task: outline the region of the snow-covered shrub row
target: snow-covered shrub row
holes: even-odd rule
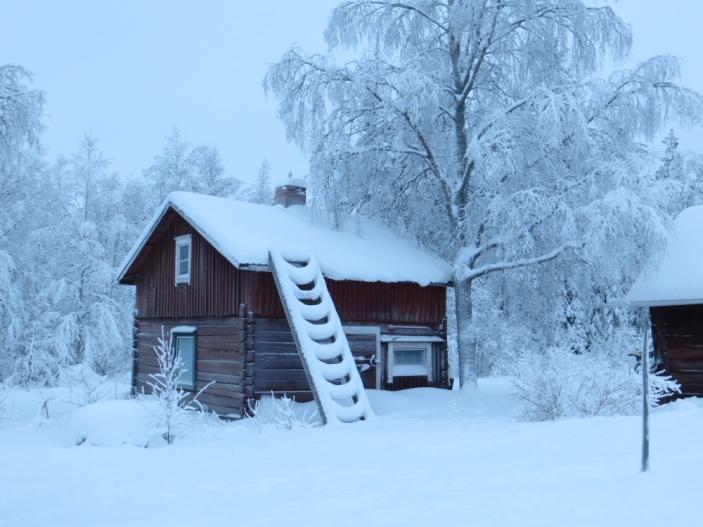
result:
[[[540,421],[575,416],[607,416],[636,413],[641,410],[642,398],[642,376],[635,368],[635,363],[632,358],[600,351],[585,353],[574,353],[571,349],[555,346],[540,352],[522,352],[514,356],[503,367],[509,372],[518,398],[522,401],[524,417],[530,420]],[[669,377],[656,373],[651,376],[651,402],[655,405],[665,396],[678,391],[678,385]]]

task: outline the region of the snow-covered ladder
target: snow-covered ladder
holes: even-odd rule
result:
[[[313,255],[308,253],[303,257],[288,254],[284,257],[278,250],[270,250],[270,264],[283,306],[312,391],[318,406],[323,424],[332,423],[348,423],[371,418],[373,414],[339,317],[318,264]]]

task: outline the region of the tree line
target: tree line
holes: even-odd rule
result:
[[[151,164],[138,177],[125,177],[115,172],[109,158],[100,148],[97,138],[87,134],[74,153],[49,161],[42,148],[44,93],[32,85],[31,74],[18,65],[0,65],[0,380],[26,385],[54,384],[59,381],[62,368],[77,365],[87,365],[101,375],[125,371],[129,363],[130,336],[134,304],[132,288],[117,286],[115,272],[145,224],[168,193],[175,190],[186,190],[265,203],[272,199],[269,165],[264,161],[254,185],[246,186],[238,179],[227,174],[218,150],[210,146],[192,146],[175,128]]]
[[[701,156],[681,153],[674,132],[666,136],[663,154],[653,141],[671,127],[699,124],[703,115],[703,96],[677,83],[681,68],[676,58],[662,55],[603,75],[605,65],[620,64],[629,57],[632,41],[631,28],[607,6],[579,0],[359,0],[343,2],[332,11],[325,35],[328,46],[326,53],[308,53],[293,47],[268,70],[262,86],[274,96],[289,137],[310,154],[312,203],[329,211],[339,224],[353,214],[373,215],[453,264],[453,298],[448,317],[457,337],[455,368],[464,386],[474,386],[478,375],[508,371],[525,352],[544,361],[557,351],[570,357],[553,362],[586,368],[570,356],[602,357],[610,369],[620,367],[637,344],[635,318],[624,295],[651,255],[662,249],[673,217],[684,208],[703,201]],[[0,74],[0,374],[29,382],[50,382],[60,365],[84,361],[103,373],[125,364],[132,306],[131,291],[114,286],[113,272],[144,222],[169,190],[184,189],[267,202],[271,194],[268,163],[263,163],[255,184],[247,189],[227,175],[216,148],[191,146],[174,130],[152,165],[136,178],[117,177],[95,139],[88,136],[74,155],[50,163],[41,150],[43,93],[31,87],[31,76],[19,66],[2,66]]]

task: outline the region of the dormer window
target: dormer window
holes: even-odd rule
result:
[[[192,244],[192,235],[183,235],[175,238],[175,285],[191,283],[191,278]]]

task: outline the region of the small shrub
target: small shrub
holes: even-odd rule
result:
[[[565,348],[553,347],[541,353],[523,352],[504,367],[510,375],[518,397],[523,403],[524,417],[530,420],[540,421],[572,416],[605,416],[636,413],[641,409],[642,392],[641,375],[636,372],[625,358],[597,352],[576,354]],[[654,372],[651,377],[651,401],[654,406],[664,397],[678,391],[678,385],[670,378]]]
[[[257,428],[260,434],[265,426],[270,425],[278,429],[291,431],[295,429],[315,427],[319,425],[319,418],[315,409],[309,410],[304,409],[300,404],[295,402],[295,399],[290,397],[285,394],[278,398],[271,391],[271,398],[262,403],[262,400],[258,400],[253,403],[248,404],[248,409],[249,419]]]
[[[66,366],[59,371],[58,381],[59,385],[69,387],[70,402],[79,406],[83,406],[94,403],[110,395],[105,388],[105,378],[99,375],[88,366],[84,364],[70,366]]]
[[[171,444],[175,439],[176,434],[186,418],[189,412],[195,411],[202,413],[204,409],[198,398],[214,381],[208,384],[193,396],[188,392],[180,388],[178,379],[184,370],[183,360],[180,353],[172,344],[171,339],[167,340],[162,327],[162,335],[154,348],[159,368],[159,373],[148,375],[151,379],[148,383],[152,390],[152,395],[156,402],[156,425],[158,429],[163,430],[163,436],[167,443]]]

